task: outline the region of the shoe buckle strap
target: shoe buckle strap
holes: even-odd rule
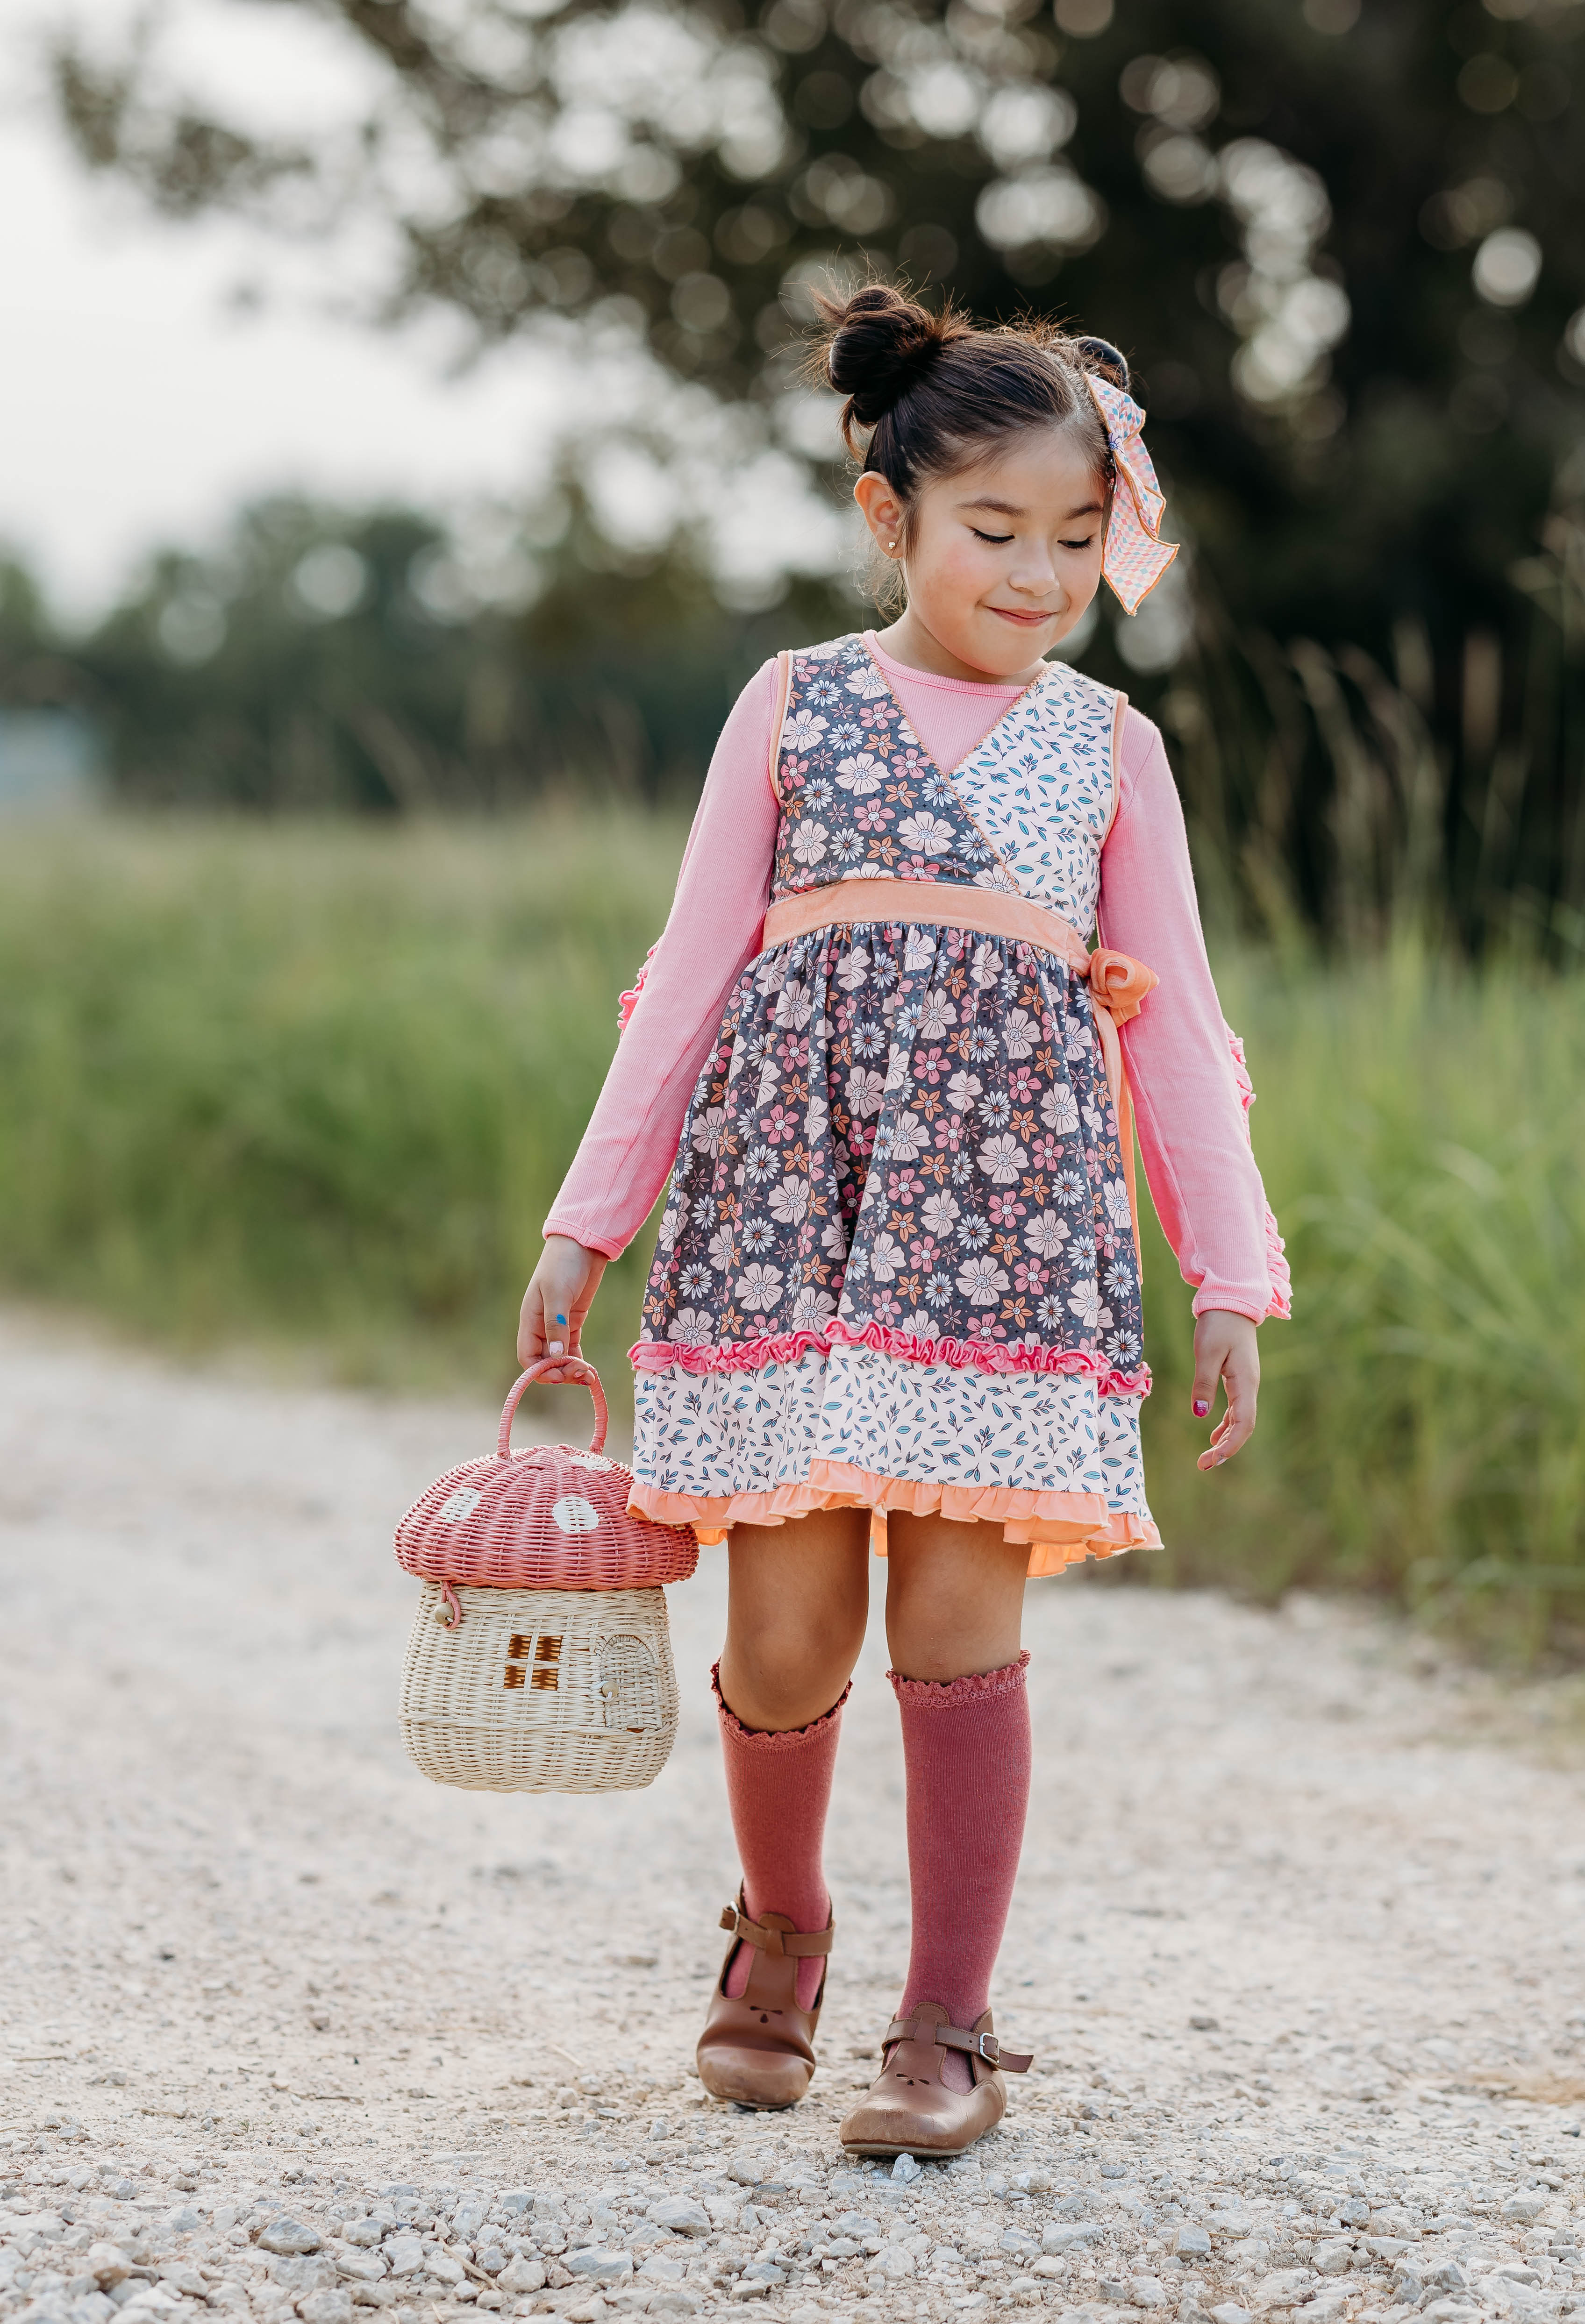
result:
[[[735,1903],[723,1909],[718,1925],[773,1959],[785,1958],[801,1959],[830,1955],[832,1949],[835,1921],[823,1931],[812,1932],[787,1932],[755,1922]]]
[[[1019,2053],[1005,2049],[993,2031],[976,2032],[916,2019],[894,2019],[883,2038],[882,2048],[898,2041],[922,2040],[970,2055],[996,2070],[1018,2073],[1026,2071],[1033,2063],[1033,2053]]]

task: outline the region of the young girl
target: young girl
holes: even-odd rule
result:
[[[1115,693],[1047,656],[1080,622],[1104,574],[1130,613],[1173,558],[1124,359],[1108,344],[1027,327],[981,332],[873,285],[827,309],[826,358],[850,450],[867,431],[856,498],[881,553],[900,569],[907,607],[888,629],[778,655],[738,697],[715,753],[669,916],[583,1143],[552,1213],[522,1313],[521,1360],[573,1351],[605,1264],[632,1240],[672,1172],[635,1361],[635,1509],[729,1545],[729,1614],[716,1694],[743,1880],[697,2058],[709,2091],[755,2107],[791,2106],[806,2091],[834,1924],[820,1856],[842,1704],[865,1631],[871,1533],[887,1558],[886,1626],[905,1751],[913,1935],[908,1977],[875,2085],[840,2127],[854,2153],[959,2154],[1001,2118],[1012,2056],[995,2037],[987,1993],[1016,1875],[1031,1772],[1021,1614],[1025,1578],[1158,1541],[1141,1477],[1142,1343],[1132,1108],[1156,1211],[1196,1296],[1195,1415],[1227,1391],[1201,1468],[1230,1459],[1255,1427],[1259,1320],[1286,1310],[1286,1274],[1247,1136],[1239,1082],[1203,948],[1180,807],[1158,732]]]

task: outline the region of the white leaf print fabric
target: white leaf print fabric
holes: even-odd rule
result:
[[[1052,664],[1040,683],[1016,702],[951,777],[953,788],[1010,872],[1019,892],[1059,912],[1084,936],[1094,927],[1099,888],[1100,849],[1111,817],[1114,790],[1113,741],[1119,696],[1062,664]]]
[[[919,1365],[871,1348],[839,1345],[827,1353],[811,1349],[799,1360],[739,1372],[640,1372],[635,1379],[635,1473],[667,1492],[714,1499],[804,1482],[814,1459],[851,1465],[873,1475],[958,1486],[1097,1495],[1111,1512],[1149,1519],[1140,1452],[1138,1397],[1100,1397],[1091,1379],[1019,1374],[994,1375],[942,1365]]]

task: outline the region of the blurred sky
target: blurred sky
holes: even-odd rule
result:
[[[0,536],[26,553],[63,609],[82,616],[112,598],[138,555],[158,541],[204,542],[240,498],[280,485],[301,485],[345,500],[390,493],[421,503],[511,489],[540,467],[559,392],[552,366],[526,349],[502,353],[463,379],[445,378],[448,346],[438,328],[394,337],[363,331],[327,313],[334,275],[292,274],[266,244],[229,226],[176,226],[152,221],[127,198],[88,182],[52,126],[36,62],[40,0],[0,0],[0,243],[4,250],[5,361],[0,365]],[[254,110],[278,101],[302,117],[305,60],[314,65],[311,106],[346,100],[349,60],[327,51],[316,57],[297,10],[275,31],[260,10],[211,6],[190,13],[210,45],[190,51],[191,80],[246,91]],[[238,314],[231,295],[240,282],[275,284],[262,312]],[[120,0],[95,0],[89,18],[97,36],[134,12]]]

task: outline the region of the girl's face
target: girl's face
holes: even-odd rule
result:
[[[1070,432],[1054,425],[1022,432],[992,456],[924,485],[915,504],[913,537],[904,566],[909,609],[889,634],[910,660],[924,650],[931,663],[956,663],[963,673],[1004,679],[1021,678],[1073,629],[1095,596],[1100,576],[1105,506],[1103,482]],[[859,478],[855,494],[882,549],[902,539],[903,507],[884,478],[869,474]]]

